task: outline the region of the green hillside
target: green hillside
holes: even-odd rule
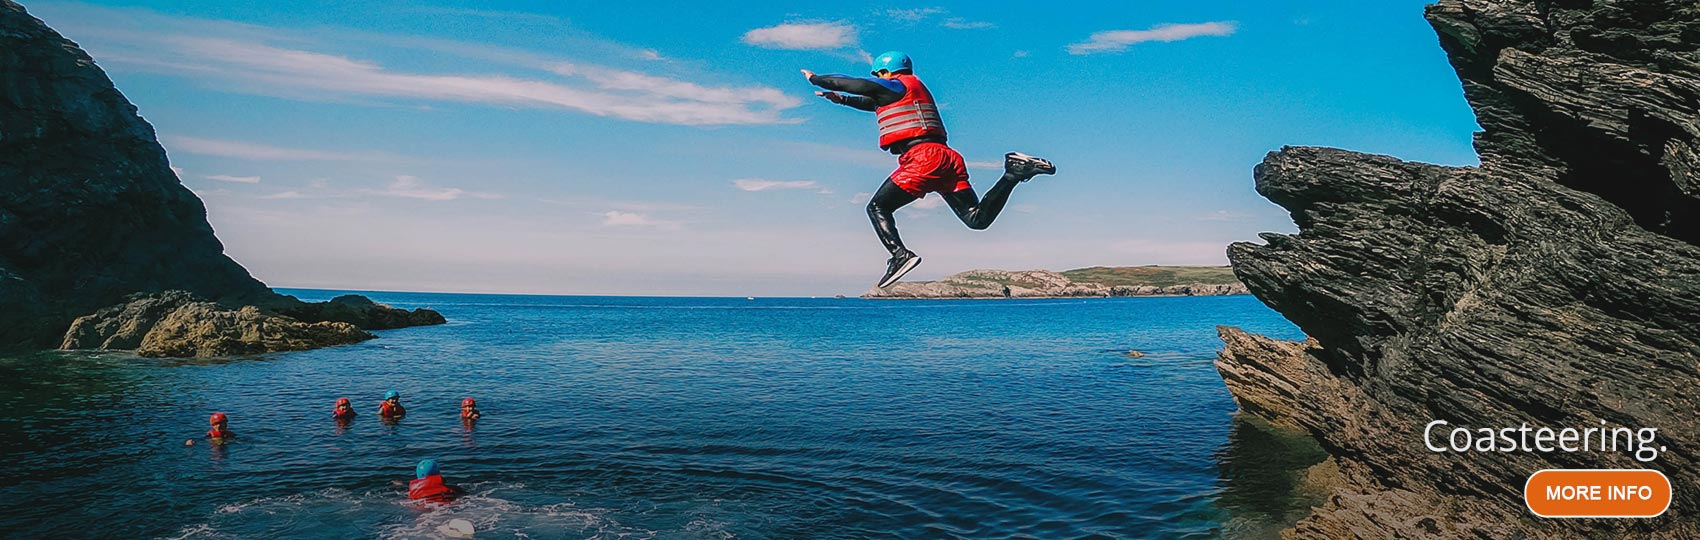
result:
[[[1137,286],[1146,285],[1162,287],[1176,285],[1201,284],[1232,284],[1238,282],[1229,266],[1139,266],[1137,267],[1092,267],[1069,270],[1060,273],[1076,283],[1097,283],[1112,286]]]

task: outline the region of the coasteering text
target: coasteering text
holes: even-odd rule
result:
[[[1425,447],[1434,452],[1609,452],[1632,452],[1636,461],[1647,462],[1656,459],[1666,448],[1655,444],[1658,428],[1608,427],[1603,419],[1600,427],[1553,429],[1549,427],[1532,428],[1526,423],[1514,428],[1475,428],[1453,427],[1445,420],[1434,420],[1426,426],[1423,433]]]

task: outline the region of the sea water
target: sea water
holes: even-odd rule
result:
[[[368,293],[381,303],[439,309],[450,321],[445,326],[393,330],[363,344],[312,351],[216,359],[146,359],[119,353],[42,353],[0,358],[0,538],[437,538],[436,528],[455,518],[473,522],[481,539],[514,538],[1199,538],[1272,536],[1314,502],[1293,494],[1298,471],[1320,459],[1313,449],[1242,420],[1211,362],[1221,345],[1213,329],[1222,323],[1281,338],[1302,338],[1297,329],[1250,296],[972,301],[582,297]],[[408,502],[402,486],[422,458],[436,458],[448,480],[469,494],[447,505]],[[389,389],[399,390],[410,414],[393,426],[379,421],[375,407]],[[206,444],[206,418],[224,411],[239,439],[223,447]],[[341,427],[328,416],[336,397],[350,397],[361,416]],[[476,397],[485,419],[470,427],[458,420],[458,403]],[[337,292],[297,290],[302,299],[325,300]]]

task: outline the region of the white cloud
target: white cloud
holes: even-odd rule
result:
[[[1236,23],[1231,21],[1220,21],[1194,24],[1161,24],[1146,30],[1116,30],[1094,32],[1086,42],[1071,44],[1067,49],[1069,53],[1077,55],[1120,52],[1124,51],[1134,44],[1145,42],[1171,42],[1204,36],[1230,36],[1238,29]]]
[[[602,225],[606,227],[658,228],[663,229],[676,229],[680,225],[676,222],[656,219],[651,217],[647,214],[633,212],[611,211],[602,214],[603,218]]]
[[[313,35],[291,35],[279,30],[231,23],[150,14],[144,22],[130,21],[93,7],[73,8],[100,16],[78,25],[104,63],[147,72],[179,76],[224,90],[307,101],[349,101],[376,98],[566,110],[630,121],[686,125],[723,125],[793,123],[800,121],[783,117],[782,112],[804,102],[770,87],[713,87],[655,76],[639,85],[624,83],[622,78],[596,79],[591,75],[620,72],[602,66],[586,65],[576,74],[540,78],[499,72],[499,68],[546,69],[543,64],[571,64],[563,59],[549,59],[524,51],[500,50],[478,43],[459,44],[463,55],[433,55],[439,59],[480,56],[485,61],[455,65],[431,73],[396,69],[351,55],[361,51],[329,52],[313,49],[331,49]],[[385,47],[422,54],[447,47],[441,40],[398,36],[368,48]],[[711,90],[700,95],[673,91],[686,86]],[[163,19],[170,25],[162,29],[145,26]]]
[[[763,179],[748,178],[733,180],[734,186],[738,189],[751,192],[775,190],[804,189],[820,189],[818,182],[808,180],[786,181],[767,180]]]
[[[911,23],[918,22],[933,15],[941,14],[946,12],[945,8],[937,7],[928,7],[924,8],[894,9],[885,10],[885,18],[894,19],[901,22],[907,22]]]
[[[1024,58],[1030,55],[1029,51],[1023,50],[1018,50],[1013,53],[1013,57],[1018,58]]]
[[[296,191],[287,191],[259,197],[261,199],[273,200],[284,199],[297,199],[306,197],[303,193]]]
[[[201,190],[190,188],[193,193],[202,198],[225,195],[231,192],[227,189],[221,188],[205,190]]]
[[[743,35],[742,41],[747,44],[760,47],[776,49],[799,50],[837,49],[856,43],[856,27],[844,22],[822,22],[820,23],[789,23],[750,30]]]
[[[589,196],[564,199],[547,197],[534,199],[538,202],[546,204],[570,207],[585,207],[608,208],[617,210],[642,213],[659,211],[670,212],[694,212],[704,209],[699,205],[685,204],[670,202],[639,200],[623,200]]]
[[[863,204],[869,202],[871,199],[873,194],[869,192],[858,192],[851,198],[850,202],[854,204]]]
[[[948,14],[948,10],[941,7],[925,7],[923,8],[893,9],[884,10],[882,19],[886,22],[908,25],[912,25],[937,16]],[[995,24],[989,22],[968,20],[962,17],[949,17],[940,23],[943,27],[953,29],[980,29],[995,28]]]
[[[204,178],[217,181],[237,183],[261,183],[261,177],[257,176],[243,176],[221,175],[206,175]]]
[[[399,175],[383,190],[367,190],[363,192],[375,195],[425,200],[436,201],[446,201],[459,199],[463,197],[486,199],[498,199],[500,195],[468,191],[458,188],[429,187],[425,185],[416,177],[408,175]]]
[[[945,206],[945,201],[941,195],[937,197],[928,197],[919,199],[906,206],[924,210],[933,209]]]
[[[994,23],[983,21],[972,21],[961,18],[950,18],[943,22],[943,27],[954,29],[987,29],[997,27]]]
[[[774,88],[766,87],[733,88],[725,87],[707,87],[694,83],[628,71],[610,70],[591,70],[582,75],[603,89],[636,91],[655,96],[695,101],[707,104],[722,104],[730,106],[739,106],[753,102],[777,104],[797,102],[796,98]]]
[[[337,152],[283,147],[254,143],[181,136],[166,136],[161,141],[172,151],[194,154],[255,160],[305,161],[385,161],[397,158],[385,154],[372,152]]]
[[[872,145],[852,147],[807,141],[783,140],[770,142],[783,148],[788,155],[813,159],[824,159],[852,163],[858,165],[888,170],[895,165],[896,156],[878,149]]]

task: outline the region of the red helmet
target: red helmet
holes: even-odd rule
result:
[[[225,414],[221,412],[215,412],[210,416],[209,421],[210,425],[217,425],[222,424],[227,422],[227,418]]]
[[[345,397],[341,397],[336,401],[336,405],[340,406],[343,405],[350,405],[350,400]]]
[[[470,407],[476,405],[476,401],[472,398],[469,397],[462,400],[461,407]]]

